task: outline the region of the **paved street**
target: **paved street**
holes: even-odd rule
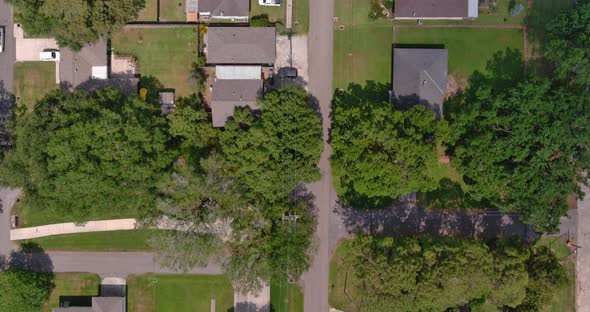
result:
[[[304,311],[328,312],[329,268],[330,252],[329,248],[330,212],[335,203],[336,197],[331,181],[331,171],[329,161],[331,149],[328,143],[331,109],[332,89],[333,27],[332,17],[333,19],[334,0],[311,0],[310,5],[310,29],[308,37],[309,89],[312,98],[320,109],[323,123],[324,149],[320,162],[321,180],[308,186],[309,190],[314,194],[318,217],[316,236],[317,242],[317,250],[313,258],[310,270],[303,275],[302,282],[304,289]]]
[[[5,111],[7,105],[12,105],[11,97],[5,96],[8,94],[12,94],[13,90],[13,67],[15,60],[15,42],[13,33],[14,21],[13,23],[12,7],[5,2],[7,0],[0,0],[0,26],[5,26],[4,52],[0,53],[0,111]]]
[[[582,186],[582,190],[585,192],[585,196],[578,204],[578,218],[577,237],[576,244],[581,247],[577,250],[576,263],[576,304],[578,312],[586,312],[590,311],[590,229],[590,190],[587,186]]]

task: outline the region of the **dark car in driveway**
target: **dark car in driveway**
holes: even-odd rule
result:
[[[290,67],[283,67],[278,70],[278,77],[281,78],[297,78],[298,75],[297,70],[296,68]]]

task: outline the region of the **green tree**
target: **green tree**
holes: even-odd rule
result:
[[[16,16],[27,33],[37,35],[41,34],[55,37],[60,46],[68,46],[75,50],[82,48],[86,44],[94,42],[101,37],[109,35],[121,29],[124,24],[137,18],[139,12],[145,5],[145,0],[120,0],[116,1],[100,0],[9,0],[16,8]]]
[[[428,236],[401,238],[382,238],[360,235],[351,242],[343,262],[351,268],[355,278],[351,278],[350,292],[353,296],[352,300],[359,311],[446,311],[464,306],[469,303],[478,302],[497,309],[508,307],[516,307],[522,303],[529,283],[529,275],[527,268],[530,254],[520,241],[513,239],[499,239],[489,243],[475,240]]]
[[[233,170],[251,198],[260,200],[275,201],[283,198],[300,184],[314,181],[319,179],[320,175],[317,165],[322,151],[322,129],[319,115],[310,106],[305,90],[298,87],[291,86],[271,91],[259,102],[262,111],[259,117],[248,109],[236,109],[233,119],[228,121],[220,136],[220,143],[223,155],[229,167]]]
[[[436,181],[426,173],[426,168],[437,160],[436,146],[443,126],[437,121],[434,113],[420,104],[404,111],[396,109],[387,100],[387,86],[368,82],[365,87],[351,84],[346,92],[337,92],[334,98],[331,134],[331,141],[333,149],[331,160],[334,178],[339,186],[339,196],[345,203],[358,208],[373,208],[382,205],[388,200],[410,192],[431,190],[436,188]]]
[[[197,161],[208,148],[216,145],[217,141],[217,133],[211,125],[208,114],[204,110],[201,103],[201,99],[198,96],[194,95],[189,98],[181,98],[177,100],[177,107],[175,112],[166,116],[170,127],[169,131],[172,137],[178,141],[180,153],[184,155],[193,156],[189,161]]]
[[[590,37],[588,33],[590,26],[590,3],[585,3],[574,7],[568,11],[559,15],[549,22],[546,27],[547,39],[545,56],[556,63],[555,72],[558,78],[562,79],[571,80],[583,86],[590,84]]]
[[[226,210],[238,204],[239,200],[238,196],[231,188],[231,183],[219,175],[218,156],[214,155],[203,161],[203,170],[197,171],[182,158],[176,162],[174,172],[163,181],[159,187],[162,196],[158,199],[157,208],[159,213],[151,220],[147,220],[147,224],[152,226],[154,222],[165,225],[169,230],[159,233],[150,239],[150,243],[158,252],[160,262],[167,267],[186,272],[195,267],[204,267],[217,256],[222,249],[223,241],[231,231]]]
[[[140,207],[152,207],[156,185],[176,157],[176,152],[168,148],[169,137],[167,121],[159,116],[159,108],[134,97],[130,98],[115,90],[109,89],[100,91],[93,95],[82,92],[74,93],[55,91],[37,103],[32,114],[19,119],[15,134],[15,145],[2,163],[1,177],[5,184],[23,187],[32,208],[47,208],[61,214],[86,215],[91,212],[98,214],[110,211],[135,211]]]
[[[590,113],[587,108],[590,104],[590,93],[558,87],[552,89],[547,81],[528,81],[504,90],[493,89],[488,83],[472,84],[464,94],[455,98],[448,104],[454,107],[447,116],[450,126],[450,134],[447,144],[448,150],[470,187],[470,194],[477,199],[486,199],[503,212],[522,212],[524,221],[536,225],[538,230],[550,232],[556,230],[560,217],[567,212],[566,197],[573,192],[581,193],[576,181],[587,181],[579,172],[588,167],[590,156],[587,148],[590,144],[590,129],[586,126]]]
[[[54,286],[53,281],[53,274],[49,273],[38,273],[29,271],[14,269],[9,269],[0,272],[0,310],[5,311],[22,312],[41,311],[44,303],[49,297],[50,293]]]

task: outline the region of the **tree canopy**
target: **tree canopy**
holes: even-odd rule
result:
[[[163,172],[168,171],[177,154],[167,146],[170,137],[166,120],[159,116],[159,107],[134,97],[127,97],[112,88],[90,95],[84,92],[71,93],[62,91],[55,91],[37,103],[31,116],[22,116],[17,123],[14,148],[7,153],[2,165],[2,177],[5,183],[23,187],[30,202],[36,207],[49,208],[62,214],[86,215],[91,211],[128,211],[134,207],[151,207],[155,201],[154,192]]]
[[[222,153],[228,165],[246,189],[250,197],[258,200],[275,201],[285,197],[300,184],[314,181],[319,179],[320,173],[317,165],[322,151],[322,129],[319,115],[310,106],[305,90],[298,87],[291,86],[271,91],[265,95],[264,99],[259,101],[261,111],[259,116],[248,109],[236,109],[233,119],[226,122],[225,130],[220,133],[220,142]]]
[[[542,249],[530,251],[517,239],[497,239],[489,242],[443,237],[424,236],[409,238],[379,238],[362,235],[347,243],[349,246],[343,260],[351,268],[355,278],[350,279],[349,291],[353,294],[353,300],[358,309],[364,311],[443,311],[464,306],[481,306],[518,309],[524,308],[523,303],[535,299],[530,297],[529,286],[547,281],[546,276],[554,276],[548,279],[554,282],[545,293],[551,296],[556,284],[565,279],[565,274],[554,255]],[[543,254],[544,260],[540,261],[538,254]]]
[[[23,312],[38,311],[42,309],[43,305],[48,298],[53,287],[53,274],[49,273],[39,273],[18,269],[8,269],[0,272],[0,310],[5,311]]]
[[[17,19],[28,35],[49,35],[56,38],[60,46],[68,46],[77,51],[88,43],[93,43],[101,37],[117,31],[128,22],[136,19],[140,10],[145,6],[145,0],[119,0],[115,1],[105,0],[8,0],[16,7],[15,14]]]
[[[334,97],[331,136],[331,142],[333,149],[331,160],[335,182],[340,187],[339,194],[341,200],[358,208],[378,207],[384,201],[410,192],[431,190],[436,187],[436,181],[426,173],[426,169],[428,165],[437,161],[437,144],[440,140],[439,136],[444,128],[436,119],[435,113],[420,104],[405,110],[397,109],[387,101],[387,86],[368,82],[365,87],[352,84],[345,92],[337,92]]]
[[[590,114],[587,108],[590,104],[590,93],[559,87],[553,87],[546,81],[530,80],[508,89],[495,89],[488,83],[472,84],[464,94],[453,99],[451,104],[454,108],[447,117],[451,126],[447,146],[459,170],[465,177],[466,182],[471,185],[470,192],[473,197],[486,199],[501,211],[522,213],[525,221],[537,225],[538,230],[551,232],[557,228],[560,216],[567,212],[566,197],[573,192],[581,193],[577,182],[587,180],[578,172],[588,168],[590,159],[587,148],[590,144],[590,130],[587,126]]]
[[[556,76],[561,79],[571,80],[582,86],[590,85],[590,36],[588,30],[590,27],[590,3],[575,6],[570,10],[559,15],[553,19],[547,24],[546,29],[547,38],[545,56],[554,62],[556,66],[555,69]]]

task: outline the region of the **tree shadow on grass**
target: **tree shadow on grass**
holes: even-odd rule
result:
[[[439,187],[435,190],[427,192],[421,194],[421,206],[428,210],[452,210],[485,209],[491,207],[488,202],[474,200],[469,193],[464,191],[459,183],[448,178],[444,178],[439,181]]]

